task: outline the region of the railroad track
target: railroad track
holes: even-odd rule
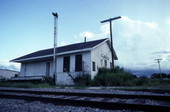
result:
[[[58,105],[65,105],[80,106],[96,108],[111,110],[120,110],[124,109],[133,110],[137,110],[158,112],[162,111],[165,112],[169,112],[170,110],[170,105],[154,105],[130,103],[120,102],[116,102],[112,101],[116,98],[119,99],[126,99],[123,101],[130,99],[139,99],[143,100],[146,99],[158,101],[162,101],[170,104],[170,96],[156,95],[149,95],[123,94],[110,94],[96,93],[92,93],[66,92],[60,92],[48,91],[20,90],[12,90],[0,89],[0,98],[22,99],[29,101],[40,101],[46,103],[52,103]]]
[[[137,90],[139,89],[135,90],[131,89],[130,91],[137,91],[142,92],[140,91],[145,92],[158,93],[162,94],[166,93],[170,94],[170,90],[165,90],[151,89],[141,89]],[[130,90],[126,90],[124,91],[128,91]],[[118,90],[119,90],[119,89],[118,88]]]

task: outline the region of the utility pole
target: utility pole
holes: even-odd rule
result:
[[[162,79],[162,75],[161,74],[163,73],[161,73],[160,60],[163,60],[161,59],[154,59],[157,61],[159,69],[160,75],[161,80]]]
[[[57,46],[57,25],[58,21],[57,23],[58,18],[58,14],[56,13],[52,13],[52,14],[54,17],[54,43],[53,56],[53,75],[54,83],[56,86],[57,76],[56,72],[57,62],[57,54],[56,56],[57,52],[57,48],[56,50]]]
[[[113,45],[112,32],[112,21],[118,19],[120,19],[122,17],[120,16],[112,18],[105,20],[101,21],[101,23],[109,22],[110,24],[110,33],[111,43],[111,47],[112,61],[112,68],[114,68],[114,62],[113,49]]]

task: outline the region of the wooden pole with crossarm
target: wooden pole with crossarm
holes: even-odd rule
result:
[[[120,19],[122,17],[120,16],[112,18],[105,20],[101,21],[101,23],[109,22],[110,24],[110,33],[111,43],[111,47],[112,61],[112,68],[114,68],[114,62],[113,49],[113,45],[112,32],[112,21],[118,19]]]
[[[161,71],[160,62],[162,59],[154,59],[157,61],[159,69],[160,77],[162,80],[162,75]]]

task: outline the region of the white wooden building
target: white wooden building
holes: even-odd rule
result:
[[[12,77],[16,77],[14,76],[19,75],[19,72],[17,71],[6,69],[0,69],[0,79],[5,78],[6,79],[10,79]]]
[[[85,73],[90,74],[92,79],[94,78],[98,71],[98,68],[103,67],[110,68],[112,64],[111,57],[111,48],[110,39],[106,38],[104,39],[79,43],[63,46],[56,48],[57,54],[56,52],[57,58],[57,70],[56,68],[57,73],[57,77],[56,84],[63,85],[69,85],[74,84],[73,80],[71,78],[65,70],[65,69],[74,77],[79,74]],[[43,50],[41,50],[12,60],[10,61],[21,63],[20,77],[21,76],[48,76],[53,77],[53,48],[49,49]],[[113,48],[114,60],[118,59],[114,50]]]

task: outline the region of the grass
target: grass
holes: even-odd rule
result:
[[[19,83],[6,82],[4,83],[0,83],[0,87],[9,87],[22,88],[53,88],[56,87],[47,83],[21,83],[17,82]]]
[[[151,82],[153,82],[148,85],[136,86],[110,86],[109,90],[110,89],[123,90],[141,90],[156,89],[166,90],[170,90],[170,80],[166,80],[150,79]],[[30,83],[11,83],[7,82],[5,83],[0,83],[0,87],[8,87],[23,88],[54,88],[58,87],[60,89],[70,88],[77,89],[87,89],[89,86],[76,85],[72,86],[57,86],[51,85],[47,83],[36,83],[38,84]],[[99,87],[101,89],[108,89],[107,86],[96,86]]]
[[[76,83],[74,86],[54,86],[47,83],[42,82],[38,83],[18,83],[6,82],[0,83],[0,87],[7,87],[26,88],[52,88],[56,87],[62,89],[69,88],[80,89],[84,89],[90,86],[101,87],[106,87],[107,90],[107,87],[120,87],[120,89],[124,88],[125,89],[161,89],[170,90],[170,80],[166,79],[168,80],[155,79],[144,77],[139,78],[132,74],[127,72],[122,68],[118,67],[116,67],[113,69],[100,68],[97,75],[95,76],[93,80],[91,80],[90,75],[86,74],[87,75],[82,75],[75,77]]]

